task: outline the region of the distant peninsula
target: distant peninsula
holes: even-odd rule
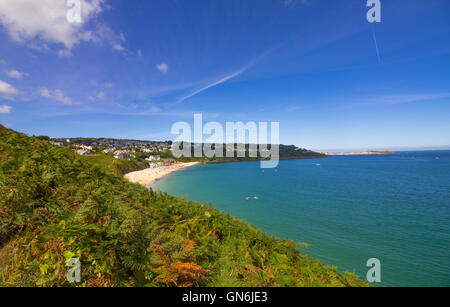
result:
[[[395,154],[395,152],[393,151],[364,151],[362,152],[341,152],[337,153],[321,152],[319,153],[329,156],[343,156],[362,155],[372,155],[391,154]]]

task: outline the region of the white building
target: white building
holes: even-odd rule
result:
[[[131,153],[125,150],[119,150],[115,152],[114,153],[114,158],[119,159],[131,158],[134,156]]]
[[[102,152],[106,154],[114,154],[114,153],[116,149],[114,148],[107,148],[106,150],[105,148]]]
[[[144,160],[151,162],[154,161],[159,161],[161,160],[160,156],[149,156],[149,157]]]
[[[80,149],[76,151],[77,154],[83,156],[87,156],[92,154],[92,152],[90,150],[86,149]]]

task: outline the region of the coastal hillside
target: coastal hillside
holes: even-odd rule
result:
[[[112,157],[114,156],[120,159],[126,158],[129,162],[120,164],[122,172],[127,172],[136,171],[142,168],[142,163],[146,164],[146,159],[153,157],[157,157],[163,160],[175,160],[183,162],[201,162],[205,163],[216,162],[226,162],[255,161],[264,160],[259,150],[254,158],[250,153],[250,144],[242,144],[244,156],[239,158],[235,153],[234,157],[227,157],[226,144],[221,144],[223,149],[222,153],[222,157],[207,157],[204,155],[201,157],[195,157],[195,147],[202,147],[206,145],[209,147],[216,148],[217,144],[200,144],[188,143],[182,146],[190,146],[191,157],[175,157],[171,151],[172,141],[161,142],[137,140],[119,139],[91,138],[58,138],[52,139],[47,136],[38,136],[38,138],[49,141],[53,144],[62,147],[69,147],[77,151],[82,155],[89,156],[106,154]],[[309,150],[292,145],[287,145],[279,144],[279,160],[301,159],[324,158],[328,156],[327,153],[322,153]],[[234,146],[236,150],[237,145],[235,142]]]
[[[249,224],[220,212],[210,205],[190,202],[165,194],[158,193],[125,181],[115,167],[93,162],[89,157],[78,155],[68,148],[54,146],[45,140],[20,134],[0,126],[0,286],[282,286],[367,286],[352,273],[340,274],[335,267],[326,266],[300,252],[296,243],[271,237]],[[78,258],[81,263],[81,283],[70,284],[66,277],[68,268],[65,263],[72,258]]]

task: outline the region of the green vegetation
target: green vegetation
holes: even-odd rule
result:
[[[268,236],[252,226],[215,209],[210,205],[188,202],[178,198],[148,190],[143,187],[129,183],[122,178],[116,166],[98,158],[78,156],[69,149],[51,145],[48,141],[26,136],[0,126],[0,286],[367,286],[353,274],[341,274],[333,267],[326,266],[300,252],[296,243]],[[66,279],[67,261],[73,257],[81,259],[82,284],[69,284]]]
[[[144,158],[138,157],[130,159],[116,159],[110,155],[99,153],[94,155],[85,157],[85,160],[90,162],[104,169],[109,169],[110,172],[123,175],[127,173],[144,169],[148,167],[148,163]]]
[[[223,152],[222,157],[216,157],[216,156],[209,158],[204,156],[200,158],[194,157],[194,144],[191,144],[191,157],[183,157],[176,159],[183,162],[203,162],[207,163],[218,162],[233,162],[250,161],[254,161],[265,160],[261,156],[260,152],[256,152],[256,157],[250,157],[249,150],[249,145],[245,143],[244,157],[237,157],[237,144],[234,144],[234,157],[226,157],[226,144],[222,144]],[[325,158],[327,155],[309,150],[305,149],[299,148],[293,145],[285,145],[279,144],[279,160],[300,159]],[[213,150],[217,144],[212,144]],[[268,147],[270,151],[270,144]]]

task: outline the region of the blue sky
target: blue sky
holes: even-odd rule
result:
[[[1,0],[0,5],[0,123],[24,133],[57,137],[109,137],[160,140],[173,139],[169,129],[176,120],[192,122],[194,112],[202,113],[205,121],[280,121],[280,142],[315,149],[354,149],[450,147],[450,2],[446,0],[381,0],[382,23],[369,24],[366,19],[366,0],[297,0],[247,1],[97,0],[81,0],[82,24],[70,24],[65,17],[68,9],[64,0]]]

